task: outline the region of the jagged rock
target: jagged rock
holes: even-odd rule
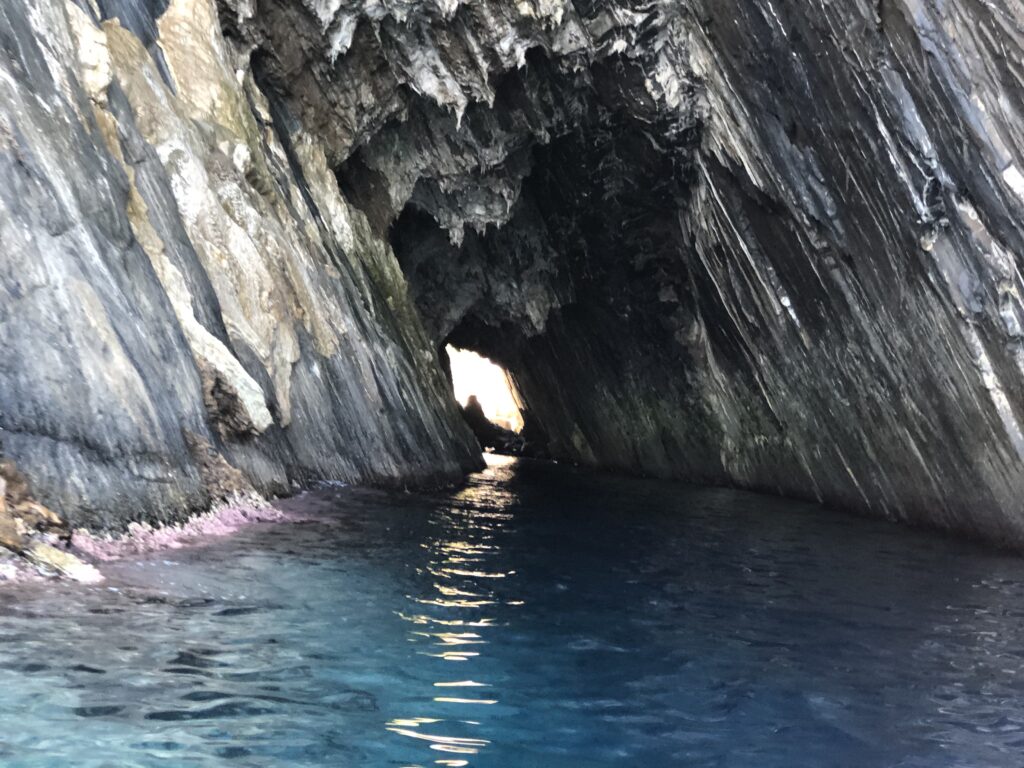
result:
[[[80,524],[115,528],[137,515],[156,524],[207,506],[211,497],[204,456],[217,455],[264,493],[318,478],[387,482],[453,478],[478,460],[439,370],[435,350],[448,340],[506,364],[553,456],[609,467],[768,490],[1024,545],[1024,311],[1021,269],[1024,211],[1024,7],[1015,0],[898,0],[808,4],[797,0],[403,0],[385,4],[360,0],[165,0],[6,0],[0,9],[0,336],[0,424],[7,452],[31,477],[41,500]],[[184,434],[195,435],[214,452],[192,450]]]

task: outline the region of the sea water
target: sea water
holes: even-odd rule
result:
[[[475,767],[700,766],[758,768],[1024,766],[1024,560],[928,534],[759,495],[595,474],[552,464],[496,460],[459,490],[423,495],[334,488],[284,502],[306,522],[251,527],[233,537],[107,564],[108,581],[97,587],[39,583],[0,590],[0,767],[245,766],[471,766]]]

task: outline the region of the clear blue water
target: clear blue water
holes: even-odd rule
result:
[[[290,501],[324,516],[317,522],[255,528],[209,545],[122,562],[103,588],[44,585],[0,593],[0,766],[519,766],[913,767],[1024,766],[1024,561],[932,536],[755,495],[601,476],[548,465],[499,462],[458,491],[423,496],[342,489]]]

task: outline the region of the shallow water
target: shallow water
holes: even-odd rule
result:
[[[896,527],[748,494],[600,476],[549,465],[499,461],[460,490],[428,497],[342,489],[286,502],[321,517],[303,524],[255,527],[224,541],[118,563],[103,588],[38,585],[0,594],[0,766],[25,766],[633,766],[856,767],[1021,766],[1024,759],[1024,561]]]

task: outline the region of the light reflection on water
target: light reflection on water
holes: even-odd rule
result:
[[[473,708],[499,705],[500,699],[489,689],[487,697],[469,696],[481,688],[493,688],[490,683],[471,680],[450,679],[460,672],[447,669],[450,662],[471,662],[487,652],[487,634],[505,629],[486,613],[489,607],[499,605],[520,606],[524,601],[508,597],[515,588],[503,581],[500,588],[494,582],[515,577],[516,571],[503,566],[501,545],[506,526],[514,521],[515,515],[508,510],[518,499],[499,483],[471,484],[455,494],[450,505],[439,508],[430,517],[431,536],[423,546],[430,556],[427,565],[419,571],[430,575],[430,589],[425,596],[405,595],[412,602],[425,607],[423,613],[411,615],[398,611],[397,616],[415,626],[408,631],[410,642],[430,647],[418,653],[440,661],[432,687],[446,689],[445,695],[433,695],[433,703],[443,705],[458,705],[460,718],[399,718],[388,723],[388,730],[401,736],[428,742],[431,749],[441,753],[459,755],[461,759],[439,758],[432,761],[439,766],[469,766],[469,757],[478,755],[491,743],[486,737],[469,735],[483,730],[481,720],[465,719],[466,711],[473,718]],[[480,628],[474,632],[424,632],[415,627],[437,622]],[[505,474],[513,463],[492,457],[492,472]],[[455,695],[459,691],[451,689],[468,689],[467,695]]]
[[[598,476],[548,465],[500,463],[458,491],[424,496],[339,489],[287,503],[323,515],[314,523],[257,529],[202,547],[125,562],[102,589],[43,584],[15,596],[0,589],[0,763],[3,768],[390,766],[490,768],[565,768],[615,766],[750,768],[1020,768],[1024,751],[1024,561],[935,537],[749,494]]]

